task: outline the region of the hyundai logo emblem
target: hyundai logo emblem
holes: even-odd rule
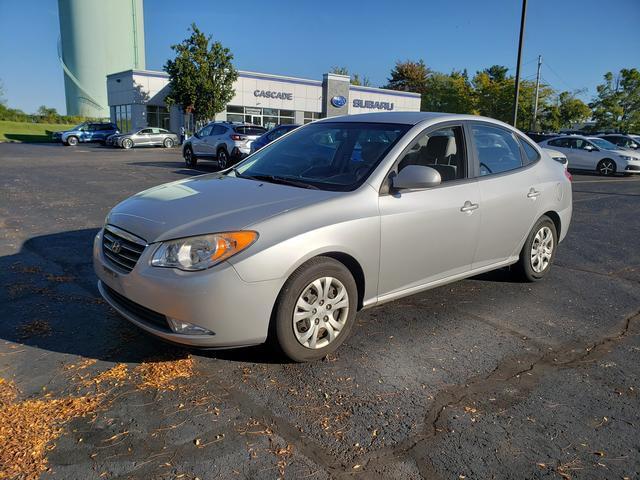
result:
[[[122,247],[120,242],[117,240],[116,240],[112,243],[111,247],[111,251],[116,254],[120,253]]]
[[[331,99],[331,103],[334,107],[338,108],[342,108],[347,102],[347,99],[343,96],[333,96]]]

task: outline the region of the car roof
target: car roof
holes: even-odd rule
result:
[[[387,123],[394,124],[415,125],[422,122],[431,120],[446,121],[459,121],[463,120],[472,121],[483,121],[510,128],[514,128],[505,123],[488,117],[474,115],[443,113],[445,112],[376,112],[372,113],[353,114],[341,116],[331,117],[319,120],[313,123],[328,122],[353,122],[376,123]]]

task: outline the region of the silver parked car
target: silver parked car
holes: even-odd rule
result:
[[[187,167],[195,168],[199,159],[206,159],[215,160],[222,170],[248,155],[251,151],[252,142],[268,131],[267,129],[258,125],[233,123],[229,122],[211,122],[203,127],[183,144],[183,156]]]
[[[539,142],[542,147],[556,150],[566,155],[569,169],[575,169],[595,171],[602,175],[613,175],[617,173],[631,174],[640,172],[640,153],[617,146],[602,138],[596,137],[588,137],[576,135],[567,135]]]
[[[568,232],[572,209],[571,184],[566,169],[517,130],[499,121],[475,116],[412,112],[385,112],[330,118],[306,125],[273,142],[226,171],[184,179],[143,191],[114,207],[94,241],[94,264],[102,296],[121,314],[141,328],[165,340],[193,346],[223,348],[259,344],[271,339],[294,361],[316,360],[335,350],[350,335],[356,311],[508,265],[526,281],[542,279],[549,271],[559,243]]]
[[[171,148],[179,143],[179,139],[176,134],[165,129],[152,127],[145,127],[135,132],[131,133],[113,135],[107,138],[106,143],[107,145],[120,147],[126,149],[141,146],[161,146],[167,148]]]

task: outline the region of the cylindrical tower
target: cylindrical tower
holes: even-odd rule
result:
[[[145,69],[145,61],[143,6],[143,0],[58,0],[60,27],[59,57],[64,71],[67,114],[94,117],[109,117],[107,98],[106,75],[129,69]]]

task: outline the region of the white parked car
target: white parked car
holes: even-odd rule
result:
[[[589,170],[596,171],[602,175],[613,175],[617,173],[629,174],[634,173],[640,174],[640,154],[635,152],[623,149],[601,138],[575,135],[568,135],[547,140],[539,143],[543,148],[550,148],[565,154],[568,160],[568,168],[573,169]]]

